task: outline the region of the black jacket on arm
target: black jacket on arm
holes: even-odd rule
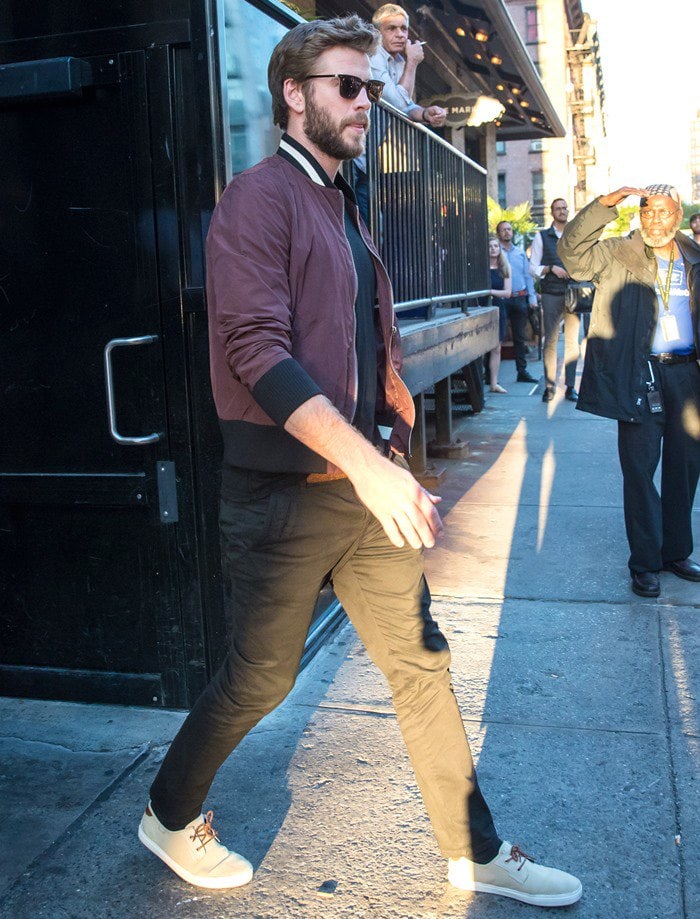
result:
[[[597,198],[568,222],[558,246],[558,252],[569,274],[577,280],[592,280],[596,289],[577,408],[594,414],[630,422],[641,422],[646,399],[646,382],[649,378],[648,361],[658,315],[655,281],[657,264],[653,249],[645,245],[638,230],[629,237],[600,240],[604,227],[618,216],[617,209],[603,206]],[[689,289],[696,351],[700,352],[700,246],[682,233],[676,233],[676,240],[684,260]]]

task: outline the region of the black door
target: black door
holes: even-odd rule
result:
[[[166,379],[168,338],[158,260],[158,181],[153,172],[146,52],[135,52],[89,62],[101,78],[76,97],[26,100],[0,107],[0,540],[0,693],[178,707],[188,702],[187,669],[192,661],[183,632],[177,547],[191,542],[191,533],[183,539],[175,474],[178,457],[168,429],[173,407]]]

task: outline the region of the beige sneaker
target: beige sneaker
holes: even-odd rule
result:
[[[452,885],[461,889],[506,896],[528,904],[543,907],[557,907],[570,905],[578,901],[582,894],[582,884],[577,878],[560,870],[536,864],[532,858],[521,851],[518,847],[504,841],[497,856],[490,862],[484,865],[473,862],[465,857],[448,860],[448,880]]]
[[[241,856],[228,850],[220,841],[212,826],[213,811],[201,816],[179,831],[169,831],[162,825],[153,812],[149,803],[139,825],[138,835],[141,842],[168,865],[173,871],[186,881],[196,886],[213,889],[221,889],[242,886],[253,878],[253,866]]]

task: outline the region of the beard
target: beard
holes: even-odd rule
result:
[[[673,241],[676,234],[676,230],[671,231],[661,236],[653,235],[643,228],[640,228],[640,234],[645,244],[652,248],[663,248]]]
[[[334,123],[326,111],[315,104],[312,92],[306,97],[306,111],[303,126],[304,133],[325,155],[337,160],[348,160],[356,158],[365,151],[366,132],[352,140],[346,140],[343,134],[344,129],[348,124],[364,123],[368,128],[369,120],[366,114],[345,119],[338,123]]]

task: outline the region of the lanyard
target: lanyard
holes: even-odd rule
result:
[[[658,269],[658,260],[657,263],[657,279],[658,291],[663,303],[664,308],[664,312],[669,311],[669,306],[671,285],[675,256],[675,244],[672,249],[671,256],[669,262],[665,285],[662,286],[661,279]]]

